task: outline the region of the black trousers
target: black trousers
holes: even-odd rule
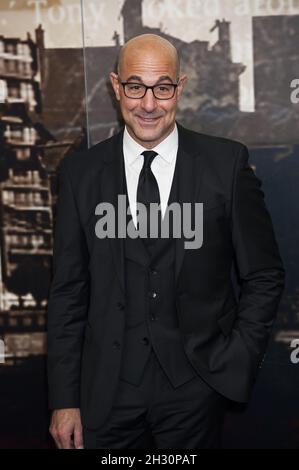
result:
[[[102,427],[97,430],[90,430],[83,426],[83,432],[84,448],[89,449],[216,449],[221,448],[221,434],[223,422],[228,400],[213,389],[202,379],[198,376],[176,388],[172,386],[164,372],[154,352],[152,351],[140,385],[135,386],[123,380],[120,380],[114,403],[108,417]]]

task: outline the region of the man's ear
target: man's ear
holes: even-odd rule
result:
[[[109,75],[110,80],[115,93],[116,98],[119,102],[120,98],[120,87],[119,83],[118,76],[116,73],[112,72]]]
[[[177,97],[178,97],[179,100],[181,96],[186,82],[188,79],[187,75],[185,74],[186,75],[182,75],[179,81]]]

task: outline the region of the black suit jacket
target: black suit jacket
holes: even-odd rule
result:
[[[284,272],[269,213],[265,205],[261,182],[248,164],[248,149],[242,144],[232,140],[205,135],[188,130],[178,124],[179,144],[177,159],[179,174],[179,202],[203,202],[203,245],[198,249],[184,249],[184,236],[176,239],[176,301],[179,324],[185,351],[196,370],[211,386],[231,400],[242,402],[248,401],[256,375],[264,355],[284,284]],[[117,209],[117,199],[124,169],[122,146],[123,129],[119,134],[96,145],[85,151],[71,154],[63,159],[59,168],[60,181],[54,244],[54,270],[48,305],[48,371],[50,408],[81,407],[82,423],[91,428],[99,427],[107,415],[116,391],[122,351],[122,343],[126,311],[126,298],[124,276],[124,241],[120,238],[97,239],[94,228],[100,216],[95,215],[95,208],[99,202],[111,202]],[[235,264],[240,281],[240,297],[236,298],[231,277],[232,264]]]

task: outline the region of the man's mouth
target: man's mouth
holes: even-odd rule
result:
[[[159,119],[160,119],[161,116],[155,117],[151,117],[137,116],[137,117],[141,122],[146,123],[154,123]]]

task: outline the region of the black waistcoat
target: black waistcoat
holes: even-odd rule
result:
[[[127,236],[124,241],[126,293],[126,300],[124,345],[120,375],[121,379],[125,380],[135,385],[139,385],[152,347],[158,359],[163,370],[174,387],[178,387],[195,376],[196,372],[188,359],[184,350],[178,323],[175,301],[175,239],[171,237],[171,229],[169,238],[158,238],[155,243],[147,246],[140,237],[134,239]],[[176,165],[168,203],[178,200],[178,173]],[[127,208],[129,204],[124,165],[123,167],[123,192],[127,197]],[[133,221],[130,213],[127,217],[127,223]]]

